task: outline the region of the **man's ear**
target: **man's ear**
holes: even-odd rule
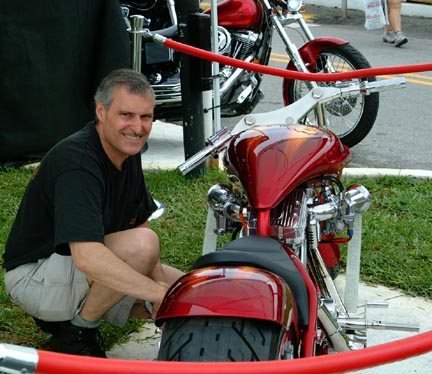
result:
[[[105,109],[101,102],[97,100],[95,110],[98,121],[104,121],[105,115]]]

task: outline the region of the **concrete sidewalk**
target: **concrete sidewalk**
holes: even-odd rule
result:
[[[364,305],[366,301],[388,301],[390,306],[386,309],[367,308],[367,317],[368,321],[376,321],[406,323],[417,323],[420,327],[420,332],[432,331],[432,320],[430,316],[432,309],[432,300],[405,296],[401,291],[389,289],[385,287],[360,284],[358,300],[358,311],[350,316],[362,317],[364,313]],[[183,127],[161,122],[155,122],[149,142],[149,149],[142,156],[143,170],[159,170],[174,169],[184,161],[183,148]],[[149,322],[138,333],[132,334],[129,342],[115,347],[107,354],[112,358],[142,360],[154,360],[157,356],[158,346],[160,338],[153,323]],[[406,374],[410,373],[423,374],[432,373],[432,353],[407,360],[361,371],[368,374]],[[374,176],[379,175],[413,175],[417,177],[432,178],[432,171],[381,169],[354,169],[346,168],[344,174],[353,176],[358,175]],[[406,337],[416,335],[412,332],[401,332],[385,330],[368,330],[368,344],[371,346],[397,340]],[[341,275],[336,283],[342,298],[344,298],[345,280]]]
[[[432,18],[432,5],[425,4],[419,3],[413,3],[402,0],[402,4],[401,13],[402,16],[417,17]],[[305,0],[303,4],[308,4],[326,7],[331,8],[342,8],[342,0]],[[364,11],[364,0],[347,0],[347,9],[359,10]]]

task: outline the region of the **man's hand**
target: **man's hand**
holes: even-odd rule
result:
[[[155,320],[159,309],[162,302],[164,298],[161,301],[161,302],[152,303],[151,316],[152,319]],[[165,298],[166,292],[167,292],[169,287],[170,287],[169,284],[163,281],[156,282],[167,290],[166,291],[164,296]]]

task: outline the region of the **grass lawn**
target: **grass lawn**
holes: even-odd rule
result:
[[[356,182],[365,185],[372,194],[372,205],[363,218],[361,280],[401,289],[408,294],[432,298],[432,237],[430,233],[432,222],[432,185],[430,181],[393,177],[384,177],[375,179],[353,179],[345,181],[345,185]],[[196,178],[185,178],[177,171],[146,172],[146,178],[154,196],[165,204],[167,212],[164,217],[151,224],[161,238],[161,254],[163,261],[183,270],[187,270],[190,265],[201,253],[207,211],[206,202],[206,192],[211,185],[224,179],[223,173],[212,169],[207,176]],[[4,290],[3,269],[0,275],[0,342],[24,345],[42,349],[50,349],[50,336],[38,330],[31,318],[10,302]],[[31,172],[28,168],[0,170],[0,256],[3,252],[6,239]],[[141,327],[141,321],[132,319],[122,330],[104,323],[101,329],[108,347],[125,340],[130,333]]]

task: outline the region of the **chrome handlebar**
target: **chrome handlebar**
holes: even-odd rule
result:
[[[233,135],[231,133],[228,128],[224,127],[208,138],[208,145],[204,148],[195,154],[179,166],[179,169],[184,176],[186,174],[207,159],[209,156],[217,154],[220,150],[224,148],[225,144],[232,139]]]
[[[371,82],[363,80],[360,84],[349,82],[346,85],[340,84],[336,87],[317,87],[313,89],[305,96],[286,107],[273,111],[262,113],[245,115],[230,132],[227,128],[223,128],[208,138],[208,144],[205,148],[198,152],[179,166],[179,169],[183,176],[200,164],[211,155],[215,155],[222,150],[235,134],[255,126],[262,125],[275,125],[299,123],[309,112],[328,102],[341,97],[347,97],[360,94],[367,95],[373,93],[403,88],[407,85],[404,78],[397,78],[395,79],[383,80]],[[318,122],[318,126],[322,126]]]

